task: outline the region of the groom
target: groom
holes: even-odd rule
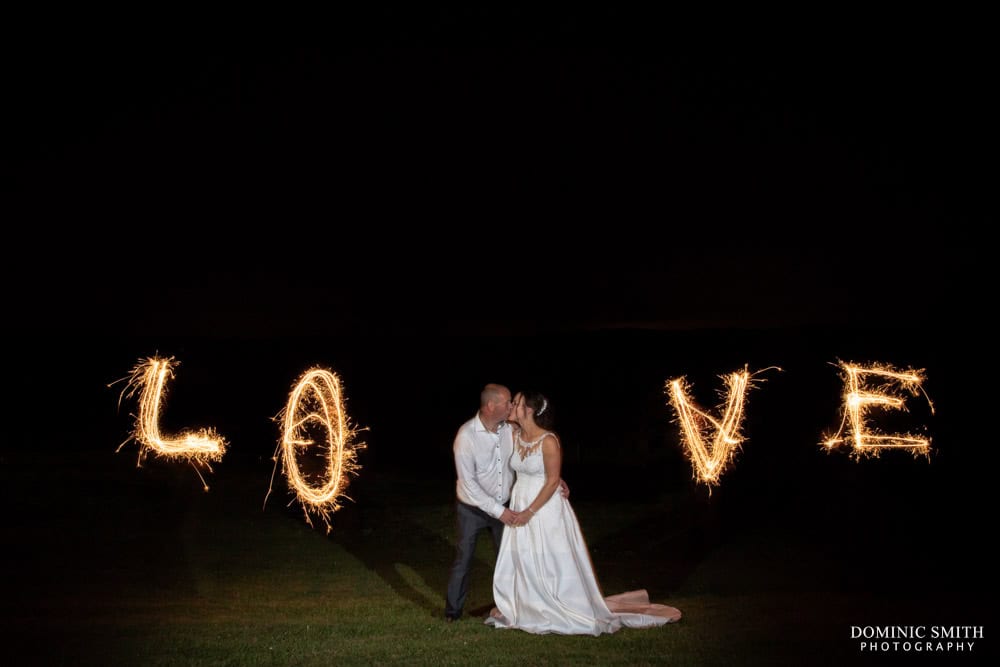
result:
[[[456,494],[458,537],[455,560],[451,569],[447,591],[445,614],[446,621],[451,622],[461,617],[469,586],[469,577],[479,533],[486,528],[492,533],[495,551],[499,552],[504,525],[511,525],[517,517],[516,513],[507,508],[515,475],[510,465],[514,443],[513,426],[506,421],[511,414],[513,406],[509,389],[501,384],[486,384],[480,395],[480,406],[477,414],[459,428],[454,441],[453,450],[457,477]],[[561,486],[562,495],[569,496],[564,481]]]

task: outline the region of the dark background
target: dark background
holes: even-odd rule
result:
[[[992,470],[990,312],[996,104],[992,102],[995,50],[973,21],[881,24],[846,17],[779,30],[694,39],[678,16],[616,12],[551,16],[508,11],[457,13],[377,12],[333,17],[305,31],[173,30],[169,17],[122,31],[27,21],[4,46],[3,184],[6,238],[3,269],[11,424],[3,445],[5,462],[68,451],[110,455],[129,435],[134,402],[119,403],[120,379],[142,358],[158,354],[179,360],[164,427],[215,426],[232,444],[220,466],[243,467],[267,488],[278,431],[274,421],[298,375],[314,365],[336,371],[344,380],[350,416],[365,431],[354,500],[365,503],[365,475],[410,474],[452,494],[451,439],[487,381],[537,388],[551,396],[566,450],[565,474],[578,500],[647,500],[672,492],[714,505],[741,530],[777,526],[859,560],[859,581],[904,589],[932,570],[931,589],[965,591],[979,587],[994,550],[985,547]],[[925,369],[934,414],[920,397],[909,401],[911,424],[934,438],[929,460],[894,451],[862,462],[817,446],[840,417],[839,359]],[[767,370],[749,397],[744,447],[712,496],[692,479],[663,391],[666,380],[685,375],[706,408],[718,402],[719,376],[744,367]],[[871,558],[905,563],[890,574],[867,566]]]
[[[314,364],[343,373],[354,412],[376,442],[385,433],[450,432],[486,381],[539,385],[560,401],[567,430],[590,419],[616,423],[595,432],[616,434],[660,404],[665,379],[686,374],[712,398],[714,377],[744,365],[790,367],[766,389],[795,386],[796,408],[836,414],[835,398],[826,390],[838,358],[927,367],[932,388],[969,398],[979,394],[937,379],[948,373],[976,382],[975,360],[988,331],[992,161],[996,132],[989,80],[995,51],[971,21],[913,16],[890,27],[878,18],[827,17],[824,30],[803,19],[799,29],[723,30],[703,41],[690,22],[662,12],[469,10],[460,12],[347,11],[298,30],[247,19],[216,31],[214,20],[164,16],[120,30],[96,14],[19,20],[4,47],[5,95],[2,162],[8,253],[3,266],[12,366],[21,382],[82,382],[77,401],[88,420],[106,412],[90,388],[122,376],[139,359],[159,353],[182,361],[174,409],[211,422],[215,411],[195,392],[208,391],[221,419],[233,401],[232,428],[271,442],[244,414],[273,415],[295,377]],[[376,450],[410,456],[394,434]]]
[[[921,327],[973,314],[958,303],[978,303],[984,232],[993,224],[989,198],[996,133],[991,77],[995,50],[970,20],[825,16],[822,28],[803,17],[797,29],[724,30],[701,39],[700,26],[663,12],[473,10],[454,12],[347,11],[296,31],[246,20],[218,30],[208,16],[196,21],[168,15],[115,30],[96,15],[16,22],[6,44],[2,182],[10,215],[5,284],[16,315],[12,334],[255,337],[349,334],[501,334],[635,326],[674,329],[917,321]]]

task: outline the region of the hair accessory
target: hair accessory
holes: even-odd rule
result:
[[[537,411],[536,416],[539,416],[543,414],[547,407],[547,400],[543,398],[543,402],[541,408]]]

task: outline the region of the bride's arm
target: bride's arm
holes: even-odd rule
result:
[[[561,484],[561,447],[557,438],[550,434],[544,438],[541,446],[545,473],[545,483],[535,498],[520,515],[525,524],[544,505],[559,488]]]

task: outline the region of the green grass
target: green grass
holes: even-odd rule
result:
[[[492,546],[486,534],[481,537],[465,619],[452,625],[442,622],[445,585],[454,545],[453,513],[448,485],[386,475],[366,480],[363,496],[334,516],[332,533],[308,525],[279,478],[264,508],[270,469],[231,471],[222,466],[210,477],[211,491],[202,493],[191,470],[152,462],[140,470],[123,457],[77,456],[4,460],[5,491],[12,511],[5,538],[4,642],[15,664],[130,665],[732,665],[805,665],[880,662],[862,655],[848,635],[851,624],[921,622],[984,623],[968,594],[935,590],[929,615],[927,590],[888,594],[844,588],[845,571],[834,557],[803,542],[748,530],[709,540],[699,534],[691,502],[680,493],[641,503],[574,502],[606,594],[647,587],[653,600],[681,608],[685,618],[666,627],[594,637],[541,636],[492,629],[481,622],[491,603]],[[959,660],[942,655],[938,664],[971,664],[972,655]]]

